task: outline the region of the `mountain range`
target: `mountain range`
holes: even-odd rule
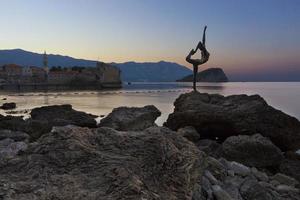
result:
[[[110,63],[120,68],[122,72],[121,75],[122,80],[128,82],[143,81],[160,82],[175,81],[192,74],[192,70],[182,65],[171,62],[159,61],[161,62],[151,62],[139,63],[135,62],[115,63]],[[262,82],[271,81],[276,82],[280,81],[284,82],[293,81],[300,81],[300,68],[294,68],[294,70],[289,70],[283,67],[282,70],[262,70],[249,73],[241,71],[236,72],[226,73],[227,76],[230,81],[249,82]],[[20,49],[12,49],[10,50],[0,50],[0,66],[4,64],[12,64],[12,63],[24,66],[42,66],[43,54],[34,53]],[[91,67],[96,66],[97,61],[93,60],[78,59],[68,56],[48,54],[48,60],[49,66],[58,66],[67,67],[76,66]]]
[[[162,82],[174,81],[192,73],[192,71],[188,68],[179,64],[170,62],[161,61],[159,62],[151,62],[139,63],[135,62],[115,63],[110,63],[116,66],[122,71],[121,76],[122,80],[130,82],[139,81]],[[16,64],[24,66],[42,66],[43,54],[34,53],[20,49],[14,49],[10,50],[0,50],[0,66],[6,64]],[[97,61],[73,58],[68,56],[57,55],[51,54],[47,54],[48,58],[48,66],[56,66],[69,67],[76,66],[91,67],[96,66]]]

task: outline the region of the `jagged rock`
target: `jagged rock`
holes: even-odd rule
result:
[[[180,135],[195,143],[200,139],[200,135],[194,127],[189,126],[187,127],[181,128],[176,132]]]
[[[222,186],[225,191],[234,199],[239,200],[243,200],[239,191],[241,185],[244,181],[244,178],[243,178],[239,176],[228,176],[224,181]]]
[[[12,140],[17,142],[18,141],[25,141],[29,140],[29,135],[23,132],[18,131],[4,130],[0,130],[0,140],[6,139],[7,138],[12,139]]]
[[[247,200],[273,200],[272,196],[267,189],[263,187],[256,181],[252,179],[246,179],[242,185],[241,184],[240,192],[243,198]]]
[[[267,182],[269,179],[268,175],[264,172],[259,171],[255,168],[253,168],[255,167],[251,168],[251,171],[254,176],[260,181]]]
[[[206,194],[204,190],[198,183],[196,183],[193,190],[192,200],[206,200],[208,199]]]
[[[0,129],[11,130],[9,131],[16,132],[22,132],[26,133],[30,136],[29,140],[31,141],[35,141],[37,139],[42,135],[51,131],[52,125],[47,122],[49,121],[41,120],[33,120],[31,119],[25,120],[21,117],[13,116],[0,116]]]
[[[258,133],[269,138],[273,143],[284,151],[289,149],[294,150],[300,149],[300,123],[297,119],[286,114],[268,105],[264,99],[257,95],[247,96],[249,95],[234,95],[226,97],[216,94],[210,94],[195,92],[185,93],[175,100],[175,108],[173,113],[169,115],[167,121],[164,125],[174,130],[187,126],[194,126],[200,134],[202,138],[209,138],[213,139],[217,138],[222,141],[231,136],[236,135],[252,135]]]
[[[212,186],[209,180],[204,176],[200,178],[195,186],[193,191],[192,200],[213,200],[213,197]]]
[[[294,181],[291,177],[286,177],[283,175],[278,175],[284,177],[284,181],[279,182],[270,177],[265,173],[254,168],[248,168],[248,167],[236,162],[230,162],[223,158],[217,160],[209,156],[205,158],[207,164],[201,180],[197,182],[193,192],[193,200],[212,200],[226,198],[238,200],[263,200],[268,199],[277,200],[300,199],[299,189],[294,187],[296,185]],[[218,194],[225,194],[216,196],[216,188],[220,193]],[[232,170],[233,174],[229,174]],[[217,175],[222,173],[222,176]],[[212,167],[217,166],[219,167]]]
[[[258,134],[250,136],[245,135],[233,136],[228,138],[223,142],[222,147],[221,153],[223,157],[224,157],[228,160],[235,161],[242,163],[248,166],[261,167],[275,166],[279,166],[283,159],[283,155],[280,149],[274,145],[271,141],[264,137]]]
[[[9,115],[23,114],[27,114],[30,110],[28,109],[24,109],[22,110],[14,110],[6,111],[5,113]]]
[[[285,160],[281,163],[280,168],[280,172],[284,174],[288,175],[295,178],[296,179],[300,182],[300,160],[292,159],[283,159]]]
[[[12,102],[10,103],[6,103],[2,104],[2,106],[0,108],[4,110],[9,110],[17,108],[16,107],[16,103]]]
[[[37,120],[29,119],[25,121],[23,131],[29,134],[30,136],[30,141],[34,141],[36,140],[44,134],[48,133],[51,131],[52,127],[52,125],[47,122],[49,121],[41,120]],[[59,124],[55,124],[56,126]]]
[[[279,182],[280,184],[285,185],[291,186],[294,187],[299,184],[299,182],[293,178],[280,173],[275,174],[272,178],[274,180]]]
[[[286,185],[278,185],[276,188],[277,191],[285,193],[288,192],[294,192],[299,193],[299,189],[297,189],[297,188]]]
[[[214,140],[206,139],[201,139],[203,140],[199,140],[196,144],[198,148],[202,151],[203,151],[210,156],[217,157],[221,156],[220,155],[221,147],[221,145]]]
[[[25,121],[24,122],[23,117],[17,116],[9,116],[11,115],[6,116],[0,115],[0,129],[10,130],[15,131],[21,131],[23,130]]]
[[[108,127],[121,131],[140,131],[155,125],[155,121],[161,114],[161,113],[156,107],[152,105],[147,105],[149,106],[141,107],[142,108],[136,107],[121,107],[113,109],[113,110],[107,117],[103,118],[100,122],[99,127]]]
[[[203,175],[207,178],[207,181],[208,179],[211,185],[216,185],[221,183],[209,172],[211,171],[205,170]]]
[[[137,132],[119,132],[110,128],[91,129],[71,126],[53,128],[52,132],[43,135],[35,142],[30,144],[27,150],[0,168],[0,197],[4,199],[79,199],[178,199],[191,199],[192,191],[196,183],[201,177],[205,164],[205,154],[201,152],[192,144],[168,129],[159,127],[153,127]]]
[[[14,158],[18,153],[19,151],[23,151],[27,148],[27,144],[24,142],[16,142],[13,140],[9,138],[2,140],[0,140],[0,168],[6,162],[10,159]],[[0,196],[1,198],[1,194],[0,192]]]
[[[47,121],[51,127],[56,126],[62,126],[71,124],[83,127],[88,127],[92,128],[96,127],[96,122],[94,118],[97,117],[97,116],[74,110],[71,105],[54,105],[52,106],[48,106],[36,108],[32,109],[31,113],[30,114],[32,119],[34,120]]]
[[[275,187],[281,184],[276,180],[272,180],[271,179],[270,184]]]
[[[247,176],[249,175],[251,171],[250,168],[240,163],[235,162],[231,162],[230,165],[231,169],[233,170],[235,174],[237,174],[241,176]]]
[[[229,194],[225,191],[218,185],[214,185],[212,186],[213,192],[213,194],[216,200],[233,200]]]
[[[223,181],[225,177],[227,174],[226,168],[221,162],[214,158],[209,156],[206,160],[207,164],[207,170],[208,168],[210,172],[219,180]]]

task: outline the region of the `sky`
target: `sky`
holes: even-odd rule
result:
[[[192,48],[194,48],[202,36],[203,27],[207,24],[207,47],[211,55],[210,60],[201,68],[216,67],[222,67],[227,73],[236,74],[246,74],[265,73],[269,71],[273,71],[278,73],[300,71],[300,0],[294,0],[145,0],[0,0],[0,49],[10,49],[21,48],[25,50],[41,53],[46,49],[47,53],[66,55],[78,58],[100,60],[106,62],[124,62],[128,61],[145,62],[154,62],[164,60],[178,63],[190,67],[185,61],[186,56]]]

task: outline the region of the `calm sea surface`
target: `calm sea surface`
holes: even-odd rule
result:
[[[12,92],[0,91],[0,100],[1,104],[5,102],[17,102],[17,109],[14,111],[20,111],[29,110],[35,107],[58,104],[72,104],[75,109],[90,113],[97,115],[107,115],[113,108],[121,106],[137,106],[154,105],[162,112],[162,116],[156,121],[160,125],[165,121],[169,113],[173,111],[173,103],[180,94],[191,91],[191,83],[133,83],[130,85],[124,85],[124,88],[117,90],[95,91],[72,91],[26,92]],[[261,82],[257,83],[245,82],[236,82],[232,83],[199,83],[198,88],[199,92],[216,93],[224,95],[241,94],[260,94],[271,105],[299,119],[300,119],[300,82],[266,82],[268,83]],[[6,114],[2,109],[0,114]],[[7,98],[7,100],[2,99]]]

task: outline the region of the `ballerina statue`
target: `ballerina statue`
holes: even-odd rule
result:
[[[206,40],[206,33],[207,25],[206,27],[205,25],[203,34],[202,43],[200,40],[195,50],[193,48],[190,52],[186,58],[186,61],[192,64],[193,66],[193,88],[195,92],[196,90],[196,84],[197,80],[198,66],[203,64],[207,62],[209,59],[210,54],[209,53],[206,48],[205,44]],[[192,59],[191,56],[195,54],[199,48],[200,52],[201,50],[201,59]]]

